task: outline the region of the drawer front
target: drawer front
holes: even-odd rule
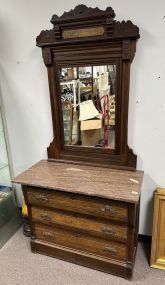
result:
[[[59,245],[89,253],[92,253],[103,257],[124,261],[126,261],[127,257],[127,254],[126,245],[115,242],[109,242],[105,240],[102,240],[98,238],[93,238],[83,234],[77,233],[75,233],[61,229],[57,228],[51,228],[46,226],[35,224],[35,230],[36,238],[39,240]]]
[[[114,201],[106,199],[76,194],[57,191],[52,191],[39,188],[29,187],[27,192],[28,198],[28,202],[33,205],[48,207],[76,212],[94,216],[125,222],[129,221],[128,220],[128,207],[126,203],[117,201]]]
[[[112,223],[104,222],[100,222],[94,219],[90,219],[85,216],[79,216],[72,214],[68,214],[68,213],[55,210],[52,211],[48,209],[42,209],[34,207],[32,207],[32,217],[33,221],[38,222],[40,222],[49,225],[58,225],[64,227],[71,227],[75,229],[85,231],[91,234],[92,234],[105,238],[110,238],[115,239],[122,242],[127,242],[127,227],[123,225],[116,225]]]

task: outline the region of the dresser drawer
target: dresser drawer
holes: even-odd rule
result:
[[[127,257],[127,250],[126,245],[115,242],[103,240],[98,238],[93,238],[86,235],[85,234],[75,233],[65,230],[57,228],[53,228],[42,225],[35,224],[35,231],[36,239],[47,242],[67,247],[68,248],[76,249],[84,252],[91,253],[108,258],[124,261],[126,261]]]
[[[47,207],[59,209],[66,210],[73,212],[76,212],[98,217],[115,220],[124,222],[128,222],[128,208],[127,203],[116,201],[88,196],[77,194],[70,193],[66,193],[61,191],[52,191],[39,188],[31,187],[26,187],[27,191],[28,203],[34,205]]]
[[[36,207],[32,207],[32,220],[36,222],[40,222],[49,225],[58,225],[62,227],[68,227],[81,231],[85,231],[88,233],[93,234],[100,237],[107,238],[115,239],[122,242],[127,242],[127,227],[123,225],[117,225],[113,223],[111,223],[105,220],[105,222],[101,222],[94,219],[90,219],[85,216],[77,215],[73,214],[69,214],[65,212],[54,210],[52,211],[48,209],[41,209]]]

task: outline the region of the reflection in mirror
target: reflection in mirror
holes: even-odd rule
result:
[[[61,99],[63,116],[64,138],[64,145],[80,145],[85,147],[115,148],[115,103],[116,71],[116,65],[106,65],[104,66],[96,66],[74,67],[60,68],[60,79]]]

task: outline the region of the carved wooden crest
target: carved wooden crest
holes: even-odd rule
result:
[[[72,9],[68,12],[66,12],[61,16],[60,17],[57,15],[56,14],[52,16],[51,23],[54,24],[60,23],[75,19],[77,20],[81,20],[80,19],[85,21],[87,17],[88,18],[90,17],[95,18],[96,16],[99,17],[107,17],[114,18],[115,16],[114,10],[110,7],[109,7],[104,11],[99,9],[98,7],[94,8],[88,7],[85,5],[79,5]]]
[[[86,5],[79,5],[72,9],[68,12],[63,13],[62,16],[53,15],[51,21],[54,27],[50,30],[42,31],[36,40],[38,46],[43,46],[57,44],[55,43],[68,41],[71,39],[76,41],[81,39],[82,40],[96,40],[96,38],[99,40],[108,38],[111,39],[129,38],[135,39],[139,38],[139,28],[130,21],[124,22],[126,21],[119,22],[114,20],[115,14],[113,8],[109,7],[104,11],[96,7],[96,8],[87,7]]]

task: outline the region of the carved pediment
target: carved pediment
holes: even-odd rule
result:
[[[86,41],[84,40],[89,40],[108,39],[124,39],[135,39],[139,38],[139,28],[130,21],[124,21],[120,22],[114,20],[115,15],[114,10],[109,6],[105,11],[98,8],[98,7],[94,8],[88,7],[85,5],[79,5],[72,9],[68,12],[63,13],[62,16],[53,15],[51,22],[54,26],[54,28],[50,30],[42,31],[35,41],[37,41],[37,45],[42,47],[55,44],[60,42],[72,40],[72,41],[76,41],[80,39]],[[96,32],[102,30],[102,33]]]
[[[139,32],[139,28],[135,25],[129,20],[130,21],[124,21],[120,22],[118,21],[114,21],[114,28],[113,37],[120,38],[120,37],[122,38],[129,37],[127,38],[131,37],[138,38],[140,37]]]
[[[60,17],[57,15],[56,14],[52,16],[51,23],[54,24],[66,21],[70,19],[78,19],[83,18],[85,21],[85,18],[90,17],[107,17],[114,18],[115,16],[114,10],[110,7],[109,7],[104,11],[105,10],[100,10],[98,7],[94,8],[88,7],[85,5],[79,5],[72,9],[68,12],[63,13]]]
[[[43,44],[44,45],[52,43],[56,41],[55,33],[54,33],[53,29],[49,30],[42,30],[39,36],[37,36],[36,41],[37,45]]]

